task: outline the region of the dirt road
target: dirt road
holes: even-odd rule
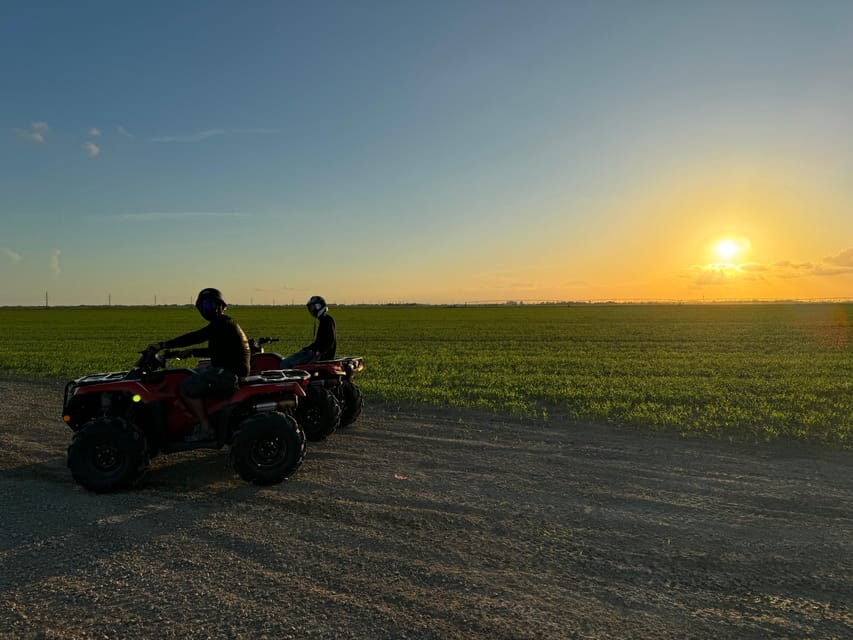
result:
[[[0,639],[273,638],[563,639],[568,638],[853,638],[853,453],[790,445],[747,446],[563,422],[529,424],[488,416],[429,411],[397,413],[368,406],[357,425],[310,446],[303,467],[290,481],[269,488],[246,485],[227,467],[227,450],[155,458],[146,483],[133,491],[100,497],[74,484],[64,462],[70,432],[59,422],[62,384],[0,381]]]

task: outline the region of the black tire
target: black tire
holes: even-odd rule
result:
[[[98,493],[106,493],[128,488],[141,479],[148,470],[149,454],[145,436],[141,431],[121,418],[114,417],[108,418],[104,417],[88,422],[74,435],[67,451],[67,463],[73,478],[86,489]]]
[[[327,389],[318,385],[310,385],[306,390],[306,397],[300,398],[294,414],[297,421],[309,441],[321,441],[334,432],[340,424],[342,409],[338,399]]]
[[[340,427],[345,427],[351,425],[361,414],[363,407],[363,397],[359,388],[350,381],[344,380],[341,386],[341,391],[343,402],[342,413],[340,423]]]
[[[232,466],[245,481],[263,485],[279,483],[292,474],[301,466],[306,450],[305,434],[293,418],[278,412],[269,412],[251,416],[243,422],[234,438],[230,454]]]

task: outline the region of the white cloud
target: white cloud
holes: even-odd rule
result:
[[[24,130],[16,128],[13,130],[19,138],[43,144],[46,142],[46,137],[50,130],[48,124],[44,122],[33,122],[29,130]]]
[[[127,131],[123,126],[119,125],[116,126],[116,131],[121,135],[125,137],[130,139],[134,139],[136,137],[135,136]]]
[[[59,259],[61,254],[61,250],[55,249],[51,252],[48,263],[48,266],[53,277],[58,277],[61,272]]]
[[[21,262],[23,258],[20,254],[8,248],[1,248],[0,252],[6,256],[11,263],[15,264]]]
[[[218,136],[245,135],[268,135],[278,133],[280,129],[231,129],[215,128],[199,132],[185,135],[167,136],[162,136],[149,139],[150,142],[164,143],[181,142],[195,142]]]
[[[82,145],[84,149],[88,156],[94,158],[101,154],[101,150],[94,142],[88,141]]]
[[[101,135],[100,130],[94,127],[90,129],[89,134],[90,135],[95,137],[99,137]]]

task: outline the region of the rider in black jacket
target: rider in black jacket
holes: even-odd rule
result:
[[[208,342],[208,347],[190,349],[181,353],[181,357],[210,357],[210,366],[201,369],[181,382],[179,392],[183,401],[199,422],[199,431],[193,439],[205,440],[216,438],[210,429],[209,421],[204,404],[204,398],[209,395],[228,395],[237,389],[238,380],[248,375],[250,367],[250,350],[247,337],[236,321],[223,313],[227,307],[219,289],[205,288],[198,295],[195,306],[209,324],[201,329],[158,343],[149,345],[149,349],[155,352],[163,348],[178,348]]]
[[[311,315],[318,319],[319,326],[316,331],[314,342],[282,360],[281,369],[290,368],[301,364],[305,364],[320,360],[330,360],[335,358],[336,348],[336,325],[334,319],[328,312],[328,307],[324,298],[315,295],[310,298],[306,305]]]

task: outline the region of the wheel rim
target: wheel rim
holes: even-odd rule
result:
[[[118,447],[110,443],[101,443],[96,445],[93,452],[92,460],[96,469],[102,472],[108,472],[113,471],[120,466],[122,459],[121,454]]]
[[[251,448],[251,460],[254,465],[261,468],[273,467],[285,458],[287,450],[286,444],[279,438],[271,434],[256,440]]]
[[[309,408],[305,411],[304,418],[306,422],[314,426],[321,426],[322,420],[322,412],[319,406],[315,405]]]

